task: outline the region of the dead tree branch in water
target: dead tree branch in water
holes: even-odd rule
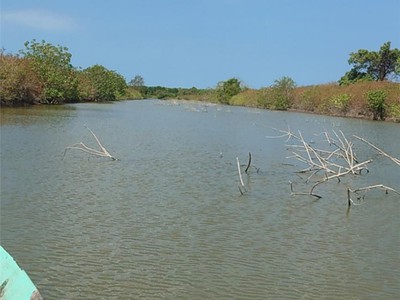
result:
[[[239,182],[240,180],[238,187],[241,194],[242,195],[243,195],[245,191],[246,192],[245,186],[243,181],[241,172],[239,159],[240,158],[236,157],[238,173],[239,175]]]
[[[400,166],[400,159],[393,157],[388,154],[379,148],[363,138],[360,137],[356,135],[353,135],[354,137],[363,142],[367,144],[377,151],[380,154],[388,158],[394,162],[396,164]]]
[[[247,166],[245,170],[245,174],[246,172],[247,174],[250,167],[251,163],[252,156],[251,158],[251,154],[249,151],[249,158]]]
[[[117,158],[113,157],[106,149],[101,143],[95,134],[91,129],[86,126],[85,126],[93,136],[97,143],[100,148],[100,150],[98,150],[91,148],[87,146],[82,142],[66,147],[64,153],[63,158],[65,157],[67,150],[72,149],[79,150],[95,156],[104,157],[108,157],[112,159],[113,160],[117,160]]]
[[[252,156],[250,151],[248,155],[248,160],[247,165],[243,164],[240,164],[239,159],[240,158],[236,157],[236,161],[239,178],[239,182],[238,187],[241,194],[242,195],[246,192],[247,192],[245,184],[244,184],[241,170],[242,166],[244,168],[245,166],[245,170],[244,172],[250,177],[249,171],[252,166],[256,171],[258,173],[260,173],[260,169],[252,165]]]
[[[293,183],[290,181],[291,195],[309,195],[319,198],[323,197],[317,194],[313,191],[320,185],[332,179],[337,179],[340,183],[340,178],[350,174],[355,176],[369,173],[368,166],[372,161],[371,159],[365,160],[360,163],[355,154],[353,142],[347,138],[342,131],[337,132],[333,130],[331,134],[326,131],[318,135],[323,135],[327,144],[321,149],[311,145],[311,143],[307,143],[299,130],[297,134],[290,131],[290,127],[288,130],[277,130],[283,134],[276,137],[287,137],[286,143],[291,140],[295,142],[286,146],[291,149],[292,155],[286,158],[293,158],[308,166],[297,173],[310,174],[304,182],[313,184],[308,192],[294,192]],[[372,189],[380,188],[389,191],[398,192],[392,188],[379,184],[354,190],[348,189],[348,200],[349,206],[355,202],[350,198],[350,193],[364,192],[364,198],[366,192]],[[380,149],[364,139],[354,136],[356,138],[371,146],[381,154],[387,157],[400,166],[400,161],[384,152]]]
[[[314,192],[315,188],[321,184],[332,179],[338,179],[340,182],[340,178],[349,174],[356,175],[360,175],[364,169],[368,172],[367,165],[373,160],[366,160],[359,163],[354,153],[352,142],[348,140],[341,130],[339,133],[333,131],[333,136],[327,132],[323,132],[324,135],[329,148],[335,147],[332,149],[320,149],[313,146],[306,142],[300,130],[297,135],[287,131],[288,136],[295,139],[297,144],[287,146],[293,149],[291,158],[295,158],[309,167],[301,171],[303,173],[311,173],[305,182],[311,182],[317,175],[322,173],[322,178],[317,179],[310,189],[309,194],[315,197],[322,197]],[[292,187],[292,194],[296,195]]]
[[[357,194],[360,192],[364,193],[363,194],[362,196],[357,195],[357,200],[360,201],[364,199],[366,195],[367,192],[373,189],[379,189],[384,190],[387,195],[389,192],[390,191],[400,195],[400,193],[394,189],[390,187],[380,184],[376,185],[374,185],[360,188],[353,190],[352,190],[349,188],[347,188],[348,204],[349,208],[352,205],[360,205],[360,203],[355,203],[353,199],[351,197],[351,193],[353,193]]]

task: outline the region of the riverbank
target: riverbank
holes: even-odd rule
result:
[[[383,81],[379,82],[374,81],[372,82],[361,82],[345,86],[341,86],[335,83],[318,85],[297,87],[290,91],[288,105],[285,110],[291,111],[313,113],[323,115],[357,118],[368,119],[375,119],[377,110],[381,109],[382,117],[377,119],[393,122],[400,122],[400,83]],[[229,105],[271,109],[275,111],[274,104],[277,100],[272,87],[260,89],[247,89],[232,97],[229,101]],[[204,101],[216,102],[215,97],[211,94],[199,96],[195,95],[186,95],[184,99]],[[373,99],[374,94],[377,94],[379,99]]]
[[[284,110],[333,116],[380,120],[392,122],[400,122],[400,83],[385,81],[365,81],[347,85],[339,85],[335,83],[308,86],[304,86],[281,90],[277,90],[274,86],[258,89],[245,88],[235,95],[222,103],[218,97],[218,93],[217,89],[202,89],[190,88],[192,89],[153,87],[142,87],[143,93],[140,89],[136,90],[132,87],[127,89],[136,92],[136,99],[150,98],[187,100],[225,104],[229,105],[259,108],[273,110]]]
[[[282,108],[281,101],[282,94],[276,92],[273,87],[269,87],[258,89],[245,88],[240,92],[229,99],[225,104],[229,105],[259,108],[273,110],[284,110],[334,116],[367,119],[375,119],[392,122],[400,123],[400,83],[385,81],[371,81],[367,82],[360,82],[344,86],[336,83],[332,83],[317,85],[296,87],[290,90],[284,91],[287,103]],[[191,100],[196,101],[215,103],[221,103],[218,97],[216,89],[178,88],[154,87],[128,87],[125,92],[124,96],[120,96],[117,100],[138,100],[151,98],[162,99]]]

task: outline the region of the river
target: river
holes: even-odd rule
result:
[[[27,272],[45,299],[396,299],[400,297],[400,195],[371,189],[362,202],[348,211],[346,189],[382,183],[400,191],[400,168],[362,142],[353,140],[359,159],[373,159],[367,174],[329,181],[316,189],[323,198],[291,194],[289,182],[294,181],[296,190],[303,191],[310,187],[295,172],[305,167],[297,161],[286,157],[292,155],[286,138],[270,138],[281,134],[272,128],[299,130],[312,145],[322,143],[323,136],[314,135],[326,131],[344,132],[349,139],[354,134],[361,136],[396,157],[400,156],[400,124],[283,112],[178,101],[145,100],[120,102],[112,104],[82,104],[1,109],[1,205],[0,232],[1,244]],[[78,150],[69,150],[64,154],[66,147],[81,142],[93,148],[98,147],[86,126],[93,130],[103,145],[118,161],[95,157]],[[246,190],[242,196],[238,188],[239,180],[236,157],[242,162],[242,175]],[[252,156],[252,167],[244,173],[250,151]]]

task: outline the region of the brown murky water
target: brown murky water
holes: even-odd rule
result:
[[[400,125],[311,115],[192,103],[148,100],[105,104],[84,104],[56,107],[43,107],[1,110],[1,243],[28,273],[46,299],[397,299],[400,294],[400,196],[391,193],[387,195],[380,191],[371,191],[360,206],[354,206],[348,215],[346,188],[381,183],[400,190],[400,168],[361,143],[356,144],[360,157],[375,159],[367,175],[328,183],[317,190],[324,196],[319,200],[306,196],[290,196],[289,181],[299,181],[295,166],[287,165],[285,140],[265,137],[276,134],[270,127],[299,129],[310,139],[319,140],[313,133],[334,129],[362,136],[399,158],[400,150]],[[70,151],[63,157],[65,147],[82,141],[91,146],[96,147],[85,125],[92,129],[118,161],[91,157],[82,152]],[[236,156],[246,165],[249,150],[252,154],[254,168],[242,176],[248,190],[243,196],[239,193]]]

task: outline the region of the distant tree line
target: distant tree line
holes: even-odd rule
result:
[[[197,100],[230,105],[250,106],[276,110],[286,110],[290,109],[334,115],[365,116],[383,120],[387,118],[400,121],[400,94],[399,83],[394,82],[400,74],[400,49],[390,49],[391,43],[387,42],[382,45],[379,51],[370,51],[362,49],[351,53],[348,61],[352,68],[336,83],[304,87],[298,87],[292,78],[285,76],[274,81],[272,85],[257,90],[248,88],[240,79],[234,77],[217,83],[215,87],[205,89],[191,88],[174,88],[159,86],[147,86],[142,76],[137,75],[127,84],[123,76],[100,65],[95,65],[85,69],[78,68],[71,66],[71,55],[66,47],[52,45],[44,41],[39,42],[34,40],[25,43],[25,49],[16,54],[10,54],[0,51],[0,105],[21,105],[38,103],[53,104],[94,101],[98,102],[125,99],[176,99]]]
[[[331,112],[335,114],[345,113],[351,107],[351,103],[355,102],[350,93],[342,93],[337,89],[329,88],[331,95],[326,96],[327,85],[322,85],[321,90],[315,87],[305,88],[298,88],[294,80],[287,76],[278,79],[270,86],[256,90],[252,90],[245,86],[239,78],[230,78],[217,84],[215,88],[209,89],[198,89],[194,88],[188,89],[159,87],[148,87],[144,85],[144,80],[140,75],[130,81],[130,88],[138,91],[143,98],[156,98],[160,99],[171,98],[188,98],[205,100],[223,104],[244,105],[277,110],[297,109],[309,111]],[[339,86],[348,86],[352,84],[363,82],[379,82],[397,78],[400,74],[400,49],[390,49],[391,43],[386,41],[378,51],[359,50],[350,54],[349,63],[352,67],[338,82]],[[373,119],[384,119],[386,115],[385,110],[388,110],[386,103],[392,91],[378,90],[365,91],[361,97],[357,91],[357,97],[362,99],[373,114]],[[396,116],[398,110],[396,101],[394,101],[394,109]],[[299,98],[299,90],[307,91]],[[325,91],[320,95],[319,90]]]

